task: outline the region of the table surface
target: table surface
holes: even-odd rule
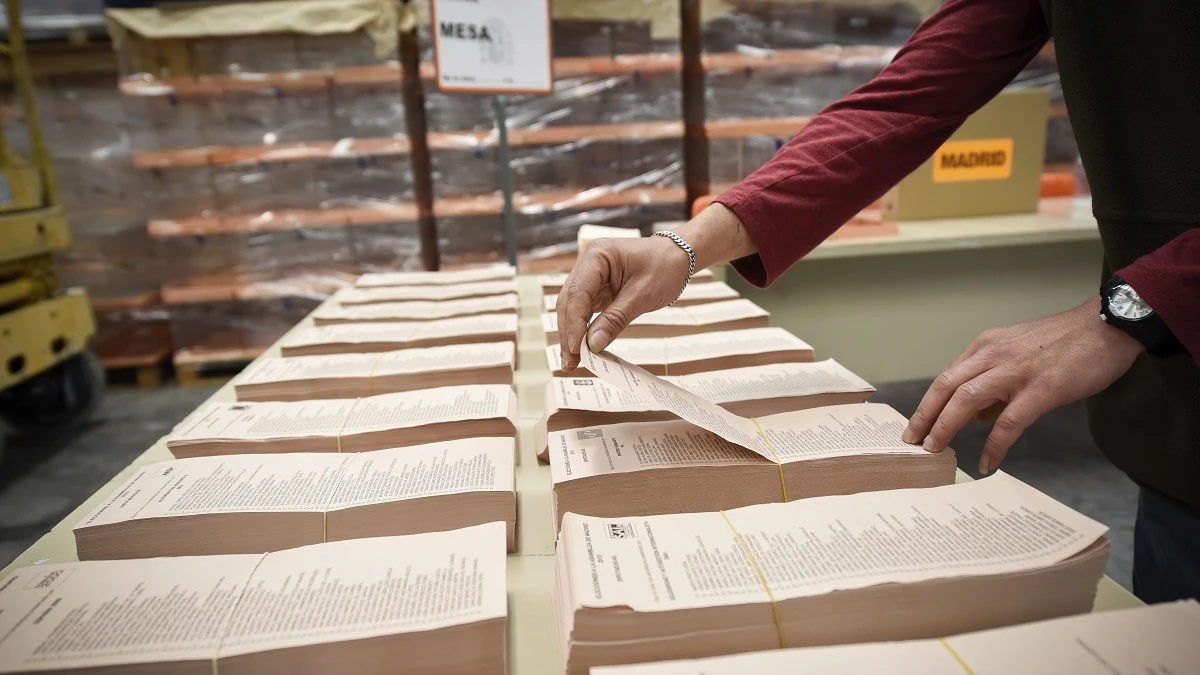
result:
[[[521,304],[519,347],[519,363],[514,382],[519,402],[519,448],[515,475],[518,508],[517,551],[508,557],[509,614],[508,619],[508,672],[512,675],[561,675],[562,668],[559,658],[551,598],[551,585],[553,580],[554,538],[552,527],[549,468],[537,463],[533,439],[533,428],[544,407],[544,386],[550,377],[544,354],[545,341],[540,322],[542,292],[534,276],[523,276],[519,278]],[[122,483],[137,468],[149,463],[173,459],[162,439],[152,446],[20,556],[0,574],[3,579],[12,568],[32,564],[77,560],[72,527]],[[1130,607],[1142,603],[1106,576],[1100,585],[1096,601],[1096,611]],[[224,386],[211,397],[212,402],[235,400],[232,382]],[[264,353],[264,357],[279,356],[277,343]],[[311,326],[311,317],[300,322],[292,331]],[[958,481],[971,480],[960,470]]]

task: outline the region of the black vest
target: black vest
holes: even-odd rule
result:
[[[1081,157],[1093,195],[1093,212],[1099,224],[1105,257],[1100,281],[1189,229],[1200,227],[1200,0],[1040,0],[1055,43],[1063,91]],[[1095,441],[1104,453],[1134,480],[1200,509],[1200,369],[1186,355],[1161,360],[1143,354],[1124,377],[1088,402],[1089,422]]]

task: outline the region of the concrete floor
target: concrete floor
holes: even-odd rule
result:
[[[78,433],[51,446],[11,438],[0,462],[0,565],[6,565],[211,394],[215,389],[167,387],[155,390],[111,389],[94,420]],[[1108,526],[1113,545],[1107,572],[1119,583],[1129,589],[1132,563],[1132,537],[1137,487],[1104,459],[1089,439],[1082,404],[1055,411],[1035,424],[1012,450],[1002,469]],[[929,383],[908,382],[882,386],[873,400],[889,404],[910,416]],[[973,424],[955,440],[960,466],[973,475],[988,428]]]

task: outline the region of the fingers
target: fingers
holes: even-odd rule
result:
[[[593,352],[599,352],[605,349],[617,335],[624,331],[632,320],[642,313],[636,306],[636,294],[627,293],[617,295],[592,323],[588,333],[588,348]]]
[[[1006,402],[1000,401],[975,413],[975,421],[987,424],[994,423],[1006,406]]]
[[[929,452],[939,452],[947,448],[955,436],[979,411],[989,408],[999,402],[1007,400],[1011,387],[996,370],[990,370],[975,378],[960,385],[955,391],[932,425],[924,446]]]
[[[1052,407],[1035,395],[1030,393],[1014,398],[999,415],[984,445],[984,449],[978,467],[981,474],[986,475],[1001,463],[1015,442],[1029,427],[1033,422]]]
[[[612,292],[609,286],[609,260],[589,247],[580,258],[564,285],[556,303],[561,357],[564,371],[571,372],[578,366],[580,350],[588,322],[593,314],[593,308],[606,298],[611,298]]]
[[[981,359],[969,358],[946,369],[936,378],[916,409],[903,435],[904,442],[912,444],[921,443],[930,433],[935,423],[950,400],[961,386],[984,372],[986,367]]]

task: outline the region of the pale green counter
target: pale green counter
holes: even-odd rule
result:
[[[521,277],[520,360],[515,382],[519,403],[519,441],[518,464],[515,477],[518,500],[517,552],[508,557],[509,623],[509,675],[561,675],[551,599],[554,544],[551,513],[549,468],[537,464],[533,439],[533,426],[543,409],[544,386],[550,376],[544,353],[545,341],[540,322],[541,290],[534,277]],[[77,559],[72,527],[122,483],[138,467],[153,462],[172,459],[161,439],[19,557],[0,576],[5,577],[12,567],[45,562],[63,562]],[[1140,605],[1133,596],[1107,577],[1102,580],[1095,605],[1098,611]],[[215,401],[234,401],[232,384],[226,384],[210,400]],[[271,347],[263,356],[278,356],[278,347]],[[296,328],[311,326],[311,319],[304,319]],[[959,481],[970,479],[960,472]]]

